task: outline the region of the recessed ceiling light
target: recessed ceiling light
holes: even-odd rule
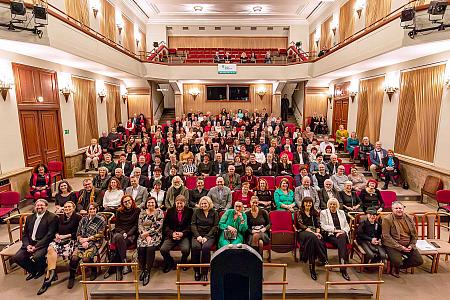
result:
[[[262,11],[262,7],[260,6],[254,6],[253,9],[254,12],[261,12]]]
[[[198,5],[199,6],[194,6],[193,8],[195,12],[201,12],[203,9],[203,7]]]

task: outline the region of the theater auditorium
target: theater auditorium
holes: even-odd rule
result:
[[[0,183],[0,284],[3,299],[274,299],[443,299],[450,294],[450,49],[450,0],[260,0],[248,1],[226,0],[0,0]]]

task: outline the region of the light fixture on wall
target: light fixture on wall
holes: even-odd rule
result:
[[[69,88],[71,87],[65,87],[61,89],[60,90],[61,94],[63,95],[66,102],[67,104],[69,97],[73,91]]]
[[[0,80],[0,93],[4,101],[6,101],[7,96],[8,92],[12,87],[12,84],[6,81],[4,81]]]
[[[336,33],[339,23],[338,25],[338,20],[336,16],[334,16],[332,21],[331,24],[331,29],[333,33],[333,34],[335,37]]]
[[[265,96],[267,92],[265,87],[263,86],[259,86],[256,92],[256,93],[260,98],[261,102],[264,96]]]
[[[358,93],[357,91],[350,91],[349,94],[350,100],[351,98],[352,103],[354,103],[354,101]]]
[[[365,0],[357,0],[356,4],[355,5],[355,9],[358,15],[359,20],[360,19],[362,14],[362,12],[365,7]]]
[[[107,95],[105,90],[103,89],[98,92],[98,96],[100,99],[100,100],[102,104]]]
[[[263,6],[254,6],[253,8],[253,12],[257,13],[261,12],[263,8],[261,7]]]
[[[128,99],[128,94],[126,93],[124,94],[122,94],[121,97],[124,104],[125,104]]]
[[[43,103],[44,101],[44,100],[43,96],[39,96],[38,95],[37,100],[39,103]]]
[[[202,12],[203,8],[202,6],[198,5],[197,5],[193,7],[194,11],[197,12]]]
[[[334,96],[330,93],[327,94],[327,99],[330,105],[331,105],[333,97]]]
[[[197,88],[193,88],[189,90],[189,94],[193,97],[194,101],[195,101],[197,97],[200,93],[200,90]]]
[[[91,8],[93,12],[94,18],[96,18],[100,8],[100,4],[99,0],[90,0],[90,2]]]
[[[385,89],[385,91],[388,96],[390,103],[392,100],[392,98],[394,94],[398,91],[398,87],[390,86],[386,86]]]
[[[120,36],[123,28],[123,25],[121,23],[118,23],[116,24],[118,31],[119,34]]]

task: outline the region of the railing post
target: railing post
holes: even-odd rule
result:
[[[82,274],[83,287],[84,299],[87,300],[88,300],[88,292],[86,282],[85,284],[86,279],[85,264],[83,263],[81,263],[80,266]]]
[[[282,299],[285,300],[286,298],[286,286],[285,282],[286,282],[287,265],[284,265],[283,268],[283,277],[282,294]]]
[[[176,274],[177,278],[177,299],[180,300],[181,298],[181,294],[180,277],[180,268],[177,264],[177,271],[176,269],[177,275]]]
[[[136,296],[136,300],[139,300],[139,289],[138,272],[138,267],[139,266],[136,265],[132,266],[132,267],[134,274],[135,288]]]

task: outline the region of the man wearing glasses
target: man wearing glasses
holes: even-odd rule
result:
[[[101,206],[101,202],[102,200],[100,196],[100,191],[94,188],[93,184],[92,179],[88,178],[83,180],[83,187],[85,188],[79,191],[79,195],[77,203],[77,210],[81,215],[87,214],[87,209],[90,203],[94,202]]]

